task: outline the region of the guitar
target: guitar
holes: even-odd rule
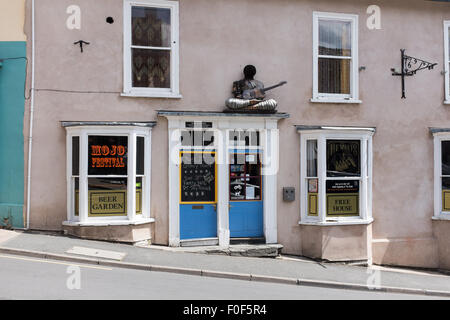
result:
[[[288,83],[285,81],[283,81],[279,83],[279,84],[265,88],[259,89],[261,88],[250,89],[244,90],[244,91],[242,95],[243,99],[249,100],[256,99],[264,99],[265,97],[265,93],[268,91],[273,89],[284,85]]]

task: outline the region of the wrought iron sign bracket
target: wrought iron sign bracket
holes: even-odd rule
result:
[[[393,76],[401,76],[402,84],[402,99],[406,99],[405,82],[405,76],[411,76],[415,75],[418,71],[426,69],[430,70],[434,68],[438,63],[432,63],[416,58],[409,56],[405,54],[405,49],[401,49],[401,72],[397,72],[393,67],[391,70]]]

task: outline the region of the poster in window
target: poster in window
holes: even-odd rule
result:
[[[361,176],[360,146],[361,144],[360,140],[327,140],[326,146],[327,168],[327,177]]]
[[[330,180],[326,182],[326,188],[327,216],[359,216],[359,180]]]
[[[89,175],[127,175],[127,165],[128,137],[124,136],[89,136],[88,143],[88,163],[89,167],[88,172]]]
[[[318,179],[309,179],[308,182],[308,192],[311,193],[318,193]]]
[[[450,178],[448,177],[443,177],[442,180],[442,211],[446,211],[446,212],[450,211]]]
[[[308,216],[317,216],[318,214],[318,194],[316,193],[308,193]]]

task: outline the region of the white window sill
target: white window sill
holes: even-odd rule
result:
[[[446,105],[450,105],[450,100],[444,100],[443,103],[444,104]]]
[[[181,94],[169,93],[150,93],[134,92],[130,92],[126,93],[124,92],[120,94],[123,97],[129,97],[148,98],[164,98],[179,99],[183,98]]]
[[[311,97],[310,102],[315,103],[324,103],[343,104],[360,104],[363,102],[360,100],[352,99],[348,99],[330,98],[312,98]]]
[[[447,214],[443,215],[445,214],[438,216],[434,216],[433,215],[432,220],[440,221],[438,220],[448,220],[449,222],[450,218],[450,215]]]
[[[113,221],[115,220],[107,221],[90,221],[84,222],[64,221],[62,224],[65,226],[77,226],[81,227],[94,226],[118,226],[135,225],[139,225],[156,222],[154,218],[147,218],[145,219],[139,219],[134,221],[124,220],[119,220]]]
[[[316,221],[301,221],[297,224],[302,225],[306,225],[327,226],[335,226],[356,225],[367,225],[372,223],[373,222],[373,218],[365,220],[361,219],[336,220],[334,220],[328,219],[328,220],[324,222]]]

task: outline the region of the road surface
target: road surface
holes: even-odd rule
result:
[[[289,285],[203,277],[169,273],[145,271],[89,265],[77,265],[70,262],[46,260],[2,254],[0,258],[0,299],[153,299],[190,300],[194,299],[253,300],[343,299],[431,299],[435,297],[416,295],[392,294],[388,293],[334,289]]]

